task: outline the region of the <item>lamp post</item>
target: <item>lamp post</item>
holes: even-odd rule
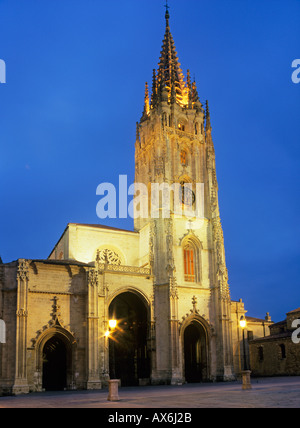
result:
[[[250,374],[251,376],[251,372],[249,369],[247,362],[246,350],[245,337],[245,329],[247,325],[246,317],[243,314],[240,319],[240,327],[242,328],[243,336],[243,368],[244,368],[242,372],[242,389],[245,390],[250,389],[252,388],[251,383],[251,379]]]
[[[118,386],[119,388],[119,380],[115,378],[115,353],[114,342],[112,345],[112,366],[113,368],[112,377],[113,378],[108,381],[109,385],[109,390],[108,401],[119,401]],[[108,329],[105,334],[109,341],[110,337],[111,339],[111,335],[116,329],[117,325],[117,321],[113,319],[110,319],[108,323]]]
[[[240,319],[240,327],[242,328],[243,336],[243,362],[244,370],[245,372],[248,368],[247,366],[246,355],[245,336],[245,329],[247,325],[246,319],[245,316],[242,316]]]

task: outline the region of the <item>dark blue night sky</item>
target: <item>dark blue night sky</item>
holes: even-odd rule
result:
[[[145,81],[151,85],[153,67],[157,67],[165,29],[164,0],[0,0],[0,58],[7,63],[7,84],[0,84],[0,255],[5,263],[20,258],[47,258],[68,222],[100,224],[96,214],[96,187],[103,182],[118,183],[119,174],[127,174],[131,183],[134,179],[134,160],[135,124],[142,115]],[[250,316],[263,318],[268,310],[275,321],[283,320],[287,312],[300,306],[300,230],[299,225],[300,141],[300,85],[292,82],[292,61],[300,56],[300,0],[170,0],[171,28],[184,75],[189,68],[196,80],[201,101],[209,100],[216,153],[221,215],[232,299],[242,298]],[[130,219],[101,221],[106,225],[131,229],[134,223]]]

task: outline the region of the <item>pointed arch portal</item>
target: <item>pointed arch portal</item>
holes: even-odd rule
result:
[[[67,386],[67,350],[65,345],[63,341],[58,336],[54,336],[46,342],[43,349],[43,378],[42,382],[43,388],[47,391],[59,391],[64,390]]]
[[[36,363],[36,390],[40,391],[44,390],[49,391],[60,391],[71,388],[74,380],[74,372],[75,368],[74,364],[76,360],[76,352],[77,344],[75,338],[72,333],[62,327],[58,323],[47,329],[39,336],[35,345]]]
[[[206,332],[202,324],[196,321],[192,321],[184,330],[184,359],[185,379],[187,383],[196,383],[208,380],[208,356],[207,337]]]
[[[140,296],[133,292],[124,292],[116,297],[111,303],[109,309],[109,313],[110,319],[116,319],[118,323],[117,328],[109,342],[109,358],[110,378],[121,379],[121,384],[127,386],[139,385],[140,379],[150,379],[150,357],[147,346],[148,330],[148,309],[145,303]]]

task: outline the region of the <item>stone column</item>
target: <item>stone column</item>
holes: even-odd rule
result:
[[[16,333],[16,359],[15,380],[13,388],[13,394],[23,394],[29,392],[29,388],[27,378],[26,349],[27,351],[27,330],[28,308],[28,293],[29,271],[29,261],[21,259],[18,261],[17,282],[17,290]]]
[[[178,308],[178,294],[176,286],[171,285],[170,290],[170,349],[171,371],[171,385],[181,385],[183,381],[182,368],[180,365],[179,350],[180,350],[179,341],[179,331]]]
[[[90,269],[87,274],[88,280],[88,290],[87,313],[87,339],[88,361],[88,370],[87,389],[100,389],[102,388],[99,371],[99,326],[98,303],[98,272],[94,269]]]

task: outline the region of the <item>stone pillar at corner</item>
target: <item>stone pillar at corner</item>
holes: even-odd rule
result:
[[[29,261],[21,259],[18,261],[17,280],[17,307],[16,314],[17,318],[16,325],[16,358],[15,379],[12,393],[16,395],[28,393],[29,389],[27,378],[27,360],[26,356],[27,346],[27,330],[28,308],[28,293],[29,271]]]

